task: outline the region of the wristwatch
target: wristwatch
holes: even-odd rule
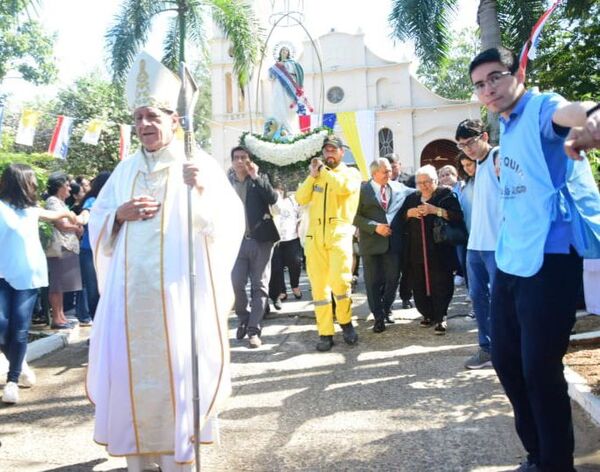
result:
[[[443,212],[442,208],[438,208],[437,211],[437,216],[439,217],[443,217]]]

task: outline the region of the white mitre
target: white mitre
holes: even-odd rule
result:
[[[126,93],[128,105],[132,112],[138,108],[143,107],[154,107],[176,112],[181,85],[180,79],[159,61],[145,52],[140,52],[136,58],[128,74],[126,85]]]

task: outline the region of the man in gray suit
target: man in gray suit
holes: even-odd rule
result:
[[[384,331],[386,322],[393,323],[391,316],[391,307],[394,301],[400,273],[401,239],[400,231],[392,231],[390,226],[392,221],[408,195],[415,191],[401,183],[391,180],[392,170],[389,161],[385,158],[378,158],[371,163],[370,170],[372,178],[367,182],[362,184],[358,208],[353,224],[359,228],[359,251],[363,259],[364,275],[369,307],[375,318],[373,330],[376,334]]]

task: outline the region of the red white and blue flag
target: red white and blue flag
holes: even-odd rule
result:
[[[542,15],[535,24],[532,29],[530,37],[523,47],[519,59],[519,68],[524,72],[526,71],[527,65],[529,59],[534,60],[537,54],[537,49],[540,39],[541,33],[546,22],[554,11],[564,0],[556,0],[550,8],[542,14]]]
[[[65,159],[68,151],[69,140],[73,124],[73,118],[58,114],[57,121],[51,141],[48,150],[48,154],[58,158]]]

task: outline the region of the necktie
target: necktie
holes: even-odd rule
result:
[[[381,191],[381,204],[383,209],[387,211],[388,202],[387,199],[386,186],[382,185],[380,189]]]

